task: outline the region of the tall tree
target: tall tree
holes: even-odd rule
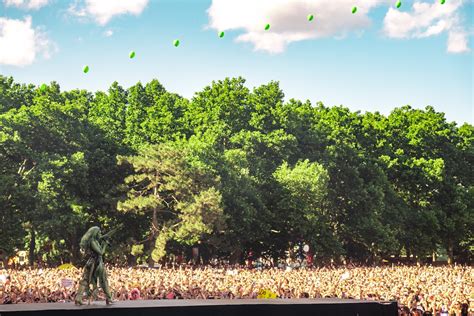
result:
[[[136,212],[147,218],[151,222],[150,237],[156,242],[151,256],[154,261],[159,261],[166,253],[166,244],[172,240],[185,244],[193,244],[216,231],[222,230],[223,220],[220,194],[216,187],[219,181],[213,175],[206,172],[206,168],[200,162],[195,160],[186,148],[169,144],[142,147],[137,156],[119,157],[119,164],[129,164],[133,170],[132,174],[126,177],[125,182],[128,188],[127,199],[118,203],[118,209],[125,212]]]
[[[288,246],[293,245],[298,241],[305,241],[312,245],[313,253],[321,257],[332,256],[340,252],[341,245],[334,233],[327,212],[326,203],[326,199],[328,192],[327,186],[329,181],[329,177],[328,173],[322,165],[308,160],[296,162],[295,167],[291,167],[285,162],[274,172],[273,176],[281,187],[279,193],[278,199],[280,230],[286,233]]]
[[[92,122],[102,130],[106,132],[109,137],[118,143],[124,143],[126,134],[125,132],[126,128],[125,124],[126,120],[127,102],[127,91],[122,88],[116,81],[110,87],[107,94],[100,91],[96,93],[94,101],[92,104],[88,115],[91,122]]]

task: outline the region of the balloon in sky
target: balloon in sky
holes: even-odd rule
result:
[[[219,33],[219,37],[222,38],[224,37],[225,33],[223,31]]]
[[[357,7],[354,6],[352,9],[352,14],[355,14],[357,11]]]
[[[177,39],[173,41],[173,45],[176,47],[178,47],[180,43],[181,42]]]
[[[87,65],[86,64],[83,68],[83,72],[86,73],[90,72],[89,71],[89,66]]]
[[[445,2],[445,0],[440,0],[440,4],[444,4]]]
[[[399,8],[400,8],[402,4],[403,3],[399,0],[396,2],[396,7]]]
[[[136,54],[135,51],[131,51],[129,54],[129,58],[132,59],[134,58]]]
[[[313,22],[314,16],[315,15],[310,14],[307,16],[307,20],[311,22],[312,20]]]
[[[41,92],[42,91],[45,91],[47,89],[47,85],[43,83],[40,87]]]
[[[265,26],[265,30],[269,30],[270,28],[270,24],[266,24]]]

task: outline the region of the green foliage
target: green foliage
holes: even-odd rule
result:
[[[124,212],[136,212],[144,216],[151,211],[151,232],[153,236],[157,236],[152,254],[153,259],[157,261],[165,255],[165,248],[168,241],[173,240],[184,244],[191,245],[216,231],[223,230],[223,218],[220,192],[214,188],[218,185],[218,179],[211,174],[192,157],[192,153],[182,144],[167,143],[158,145],[142,147],[137,156],[119,157],[119,164],[128,164],[133,168],[133,172],[124,179],[128,188],[127,199],[118,203],[118,209]]]
[[[35,94],[34,87],[33,85],[22,85],[15,83],[13,77],[5,77],[0,75],[0,114],[5,112],[11,109],[17,109],[24,105],[26,106],[30,105]],[[41,93],[38,89],[37,93]]]
[[[328,107],[292,99],[287,102],[277,81],[248,90],[242,77],[212,82],[190,100],[169,92],[156,80],[124,89],[116,82],[105,92],[90,93],[84,90],[61,92],[58,84],[53,82],[43,88],[15,83],[13,78],[0,77],[0,244],[10,253],[24,245],[50,262],[77,260],[79,256],[78,239],[89,226],[100,225],[106,230],[119,223],[126,224],[122,236],[116,236],[113,256],[131,262],[148,258],[158,261],[170,252],[181,251],[201,241],[211,256],[230,257],[237,261],[250,250],[257,255],[279,258],[299,240],[309,243],[316,256],[322,261],[342,255],[358,261],[371,261],[390,256],[413,255],[422,258],[443,249],[451,260],[469,261],[473,259],[474,159],[474,127],[469,124],[457,126],[431,107],[416,109],[406,106],[394,109],[389,115],[353,112],[342,106]]]
[[[322,165],[315,163],[310,163],[308,159],[298,162],[292,170],[285,161],[273,174],[277,181],[290,195],[293,201],[300,203],[302,208],[306,209],[316,209],[322,202],[327,193],[327,184],[329,179],[328,174]]]
[[[320,256],[337,253],[339,247],[337,239],[331,231],[331,225],[325,204],[328,192],[328,188],[329,176],[327,171],[322,165],[315,162],[312,163],[307,160],[297,162],[295,166],[291,168],[286,161],[273,173],[273,177],[281,187],[281,192],[277,198],[279,211],[278,218],[281,223],[282,229],[288,232],[288,238],[287,243],[290,245],[298,240],[303,238],[312,245],[316,255]]]

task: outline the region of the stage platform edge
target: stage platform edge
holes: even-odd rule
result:
[[[76,306],[72,303],[24,304],[0,305],[0,316],[40,316],[44,315],[59,316],[71,315],[78,316],[128,316],[132,315],[143,316],[157,315],[162,316],[271,316],[324,316],[398,316],[397,302],[385,302],[345,299],[273,299],[257,300],[243,299],[241,300],[145,300],[116,302],[110,306],[106,306],[104,301],[96,301],[90,305]]]

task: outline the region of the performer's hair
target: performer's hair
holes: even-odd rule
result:
[[[89,230],[85,233],[81,239],[80,244],[80,248],[83,250],[87,250],[89,247],[92,239],[97,236],[97,235],[100,231],[100,228],[96,226],[92,226],[94,227],[89,228]]]

